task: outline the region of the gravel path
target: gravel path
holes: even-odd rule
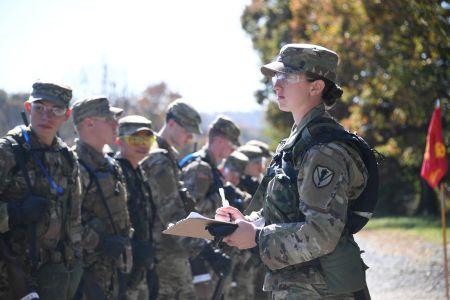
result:
[[[355,237],[361,249],[365,251],[363,258],[366,264],[370,267],[367,272],[367,280],[370,292],[373,300],[406,300],[413,299],[424,300],[445,299],[445,291],[443,259],[443,248],[442,244],[436,244],[428,242],[414,236],[395,230],[378,230],[372,231],[368,230],[358,233]],[[446,251],[450,250],[449,244]]]

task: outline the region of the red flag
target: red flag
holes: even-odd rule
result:
[[[428,184],[434,189],[447,171],[448,167],[445,145],[443,141],[441,119],[441,111],[439,106],[437,106],[434,111],[432,117],[428,130],[428,134],[427,139],[425,152],[421,170],[421,175]]]

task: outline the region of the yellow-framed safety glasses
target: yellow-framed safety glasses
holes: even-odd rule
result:
[[[155,136],[153,135],[126,135],[128,136],[123,136],[122,139],[129,145],[133,146],[137,146],[144,145],[150,148],[155,141]]]

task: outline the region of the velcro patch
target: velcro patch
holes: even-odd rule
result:
[[[315,185],[317,188],[321,188],[327,186],[332,180],[335,172],[325,167],[319,166],[317,166],[314,171],[313,174],[313,181]]]

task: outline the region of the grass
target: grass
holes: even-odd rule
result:
[[[405,233],[420,237],[432,242],[442,242],[442,230],[440,217],[382,217],[380,218],[375,218],[369,221],[369,223],[365,226],[364,230],[399,230]],[[449,220],[447,220],[447,227],[446,231],[447,241],[450,241],[450,233]]]

